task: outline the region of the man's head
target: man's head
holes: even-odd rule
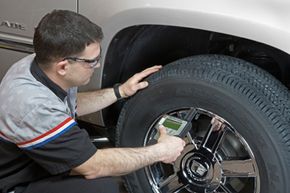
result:
[[[48,77],[64,89],[67,89],[71,87],[84,85],[88,83],[93,73],[95,68],[100,66],[99,62],[101,54],[100,42],[103,38],[103,34],[101,28],[87,19],[86,17],[71,11],[61,10],[55,10],[42,18],[35,31],[33,43],[36,55],[35,60],[44,71]]]
[[[85,50],[86,46],[87,46],[93,43],[100,43],[103,37],[103,34],[101,28],[87,19],[87,18],[81,15],[71,11],[65,10],[55,10],[48,14],[43,17],[35,30],[33,42],[36,55],[36,61],[43,65],[47,65],[58,60],[77,55]]]

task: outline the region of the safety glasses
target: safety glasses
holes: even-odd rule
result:
[[[94,68],[100,63],[101,57],[101,52],[97,57],[93,59],[87,59],[75,57],[65,57],[64,60],[69,60],[77,62],[82,62],[80,63],[88,64],[90,68]]]

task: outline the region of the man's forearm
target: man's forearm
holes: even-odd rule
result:
[[[95,91],[89,92],[84,92],[78,93],[77,98],[77,114],[80,116],[95,112],[100,110],[110,105],[115,102],[116,102],[117,99],[114,93],[113,88],[106,88],[108,89],[103,89]]]
[[[105,149],[100,151],[98,156],[100,155],[102,157],[96,157],[96,162],[100,162],[98,163],[103,167],[98,167],[99,173],[99,175],[105,176],[110,175],[117,175],[117,176],[126,174],[144,167],[148,165],[152,164],[157,161],[159,161],[158,154],[152,146],[147,146],[149,147],[137,148],[123,148]],[[108,155],[111,154],[113,155]]]
[[[87,162],[75,169],[75,171],[83,175],[89,179],[100,177],[109,176],[118,176],[126,174],[139,169],[156,162],[161,160],[159,153],[157,151],[158,147],[148,146],[149,147],[133,148],[116,148],[102,149],[97,151],[94,156],[91,157]]]

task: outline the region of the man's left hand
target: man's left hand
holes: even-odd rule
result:
[[[162,67],[161,65],[157,65],[146,69],[138,73],[137,73],[130,78],[124,83],[121,86],[120,84],[119,90],[121,97],[124,98],[134,95],[138,90],[146,88],[148,86],[148,82],[146,81],[142,81],[143,79],[151,74],[156,72],[160,70]]]

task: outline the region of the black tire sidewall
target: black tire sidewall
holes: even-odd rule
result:
[[[121,146],[134,147],[144,146],[144,140],[148,130],[160,115],[180,108],[193,107],[201,108],[216,114],[228,121],[245,140],[252,150],[258,166],[261,186],[260,193],[284,193],[286,190],[285,179],[289,179],[289,175],[281,154],[280,148],[281,142],[279,141],[280,137],[274,127],[274,124],[247,98],[239,93],[235,89],[231,90],[228,86],[218,82],[211,82],[193,77],[190,78],[179,76],[163,78],[152,83],[149,88],[139,93],[127,103],[120,121],[122,130],[119,134],[119,142]],[[152,188],[146,179],[145,170],[141,169],[135,173],[127,176],[132,192],[137,193],[145,192],[147,193],[152,192]]]

